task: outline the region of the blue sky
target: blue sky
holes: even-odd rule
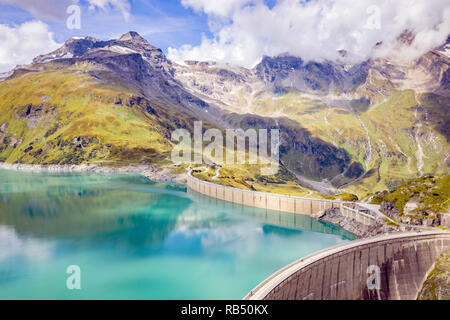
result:
[[[233,64],[251,68],[257,64],[264,55],[273,56],[286,53],[308,60],[320,61],[324,60],[341,61],[341,49],[348,52],[345,63],[357,63],[372,57],[394,56],[401,58],[415,58],[444,43],[450,33],[450,4],[447,0],[304,0],[5,0],[0,1],[0,72],[8,71],[16,65],[30,63],[35,56],[52,51],[69,38],[91,36],[104,40],[117,38],[129,31],[137,31],[152,44],[162,49],[172,61],[179,62],[186,60],[214,61]],[[81,8],[81,30],[67,28],[66,23],[69,16],[66,12],[68,6],[76,2]],[[405,30],[412,30],[416,36],[411,46],[399,49],[397,38]]]
[[[102,39],[116,38],[128,31],[137,31],[151,43],[167,52],[168,46],[177,47],[187,43],[197,45],[201,42],[202,34],[210,35],[207,15],[194,11],[190,8],[185,8],[179,0],[130,0],[130,16],[127,20],[120,11],[111,6],[106,10],[98,9],[90,10],[87,2],[82,0],[79,4],[82,9],[80,30],[71,30],[66,27],[66,20],[69,15],[64,11],[65,7],[61,7],[61,17],[45,17],[45,15],[36,15],[16,5],[0,3],[0,23],[13,27],[32,20],[40,20],[49,26],[56,42],[61,43],[73,36],[92,36]]]

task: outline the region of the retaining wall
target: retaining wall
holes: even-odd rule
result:
[[[416,299],[419,292],[430,271],[434,268],[434,263],[441,253],[450,248],[450,233],[438,232],[415,232],[394,234],[356,241],[319,252],[296,262],[282,269],[267,279],[250,293],[245,299],[254,300],[382,300]],[[373,288],[374,284],[379,284],[378,288]]]

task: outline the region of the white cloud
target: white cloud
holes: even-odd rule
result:
[[[183,5],[191,7],[195,10],[207,13],[212,21],[218,16],[231,21],[212,31],[214,35],[213,39],[204,36],[199,46],[185,45],[179,48],[169,48],[169,57],[175,61],[190,60],[213,60],[251,67],[257,63],[263,55],[271,56],[286,53],[302,57],[307,60],[339,59],[338,50],[346,50],[349,54],[347,58],[350,62],[358,62],[370,57],[395,53],[403,57],[415,57],[443,43],[450,32],[450,6],[447,0],[398,0],[394,1],[384,0],[317,0],[313,1],[279,0],[271,9],[261,0],[240,1],[236,0],[221,9],[216,1],[198,0],[182,0]],[[417,36],[409,49],[399,48],[396,39],[406,29],[414,32]],[[374,51],[375,45],[382,40],[384,46]]]
[[[53,255],[54,247],[52,244],[30,238],[20,237],[16,231],[12,228],[3,226],[0,226],[0,263],[12,257],[22,257],[33,263],[45,262]]]
[[[241,8],[245,4],[251,2],[250,0],[180,0],[184,7],[189,7],[193,8],[196,12],[204,12],[208,14],[211,14],[219,16],[226,16],[230,14],[233,10]]]
[[[40,21],[30,21],[16,27],[12,27],[5,25],[0,25],[0,43],[3,43],[0,47],[0,72],[5,72],[10,70],[19,64],[27,64],[31,62],[33,58],[39,55],[53,51],[60,46],[53,38],[53,33],[49,31],[48,25]]]
[[[95,8],[99,8],[105,11],[106,11],[110,8],[115,8],[119,10],[127,21],[129,21],[128,20],[130,16],[130,4],[128,0],[88,0],[89,4],[90,4],[89,9],[91,10],[95,10]]]

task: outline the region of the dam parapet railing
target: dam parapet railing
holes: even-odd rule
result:
[[[264,281],[248,294],[244,299],[249,300],[409,300],[416,299],[426,279],[434,267],[436,259],[445,251],[450,249],[450,233],[442,231],[428,231],[426,232],[413,232],[389,234],[371,238],[355,241],[318,252],[295,262],[277,272]]]
[[[192,175],[192,170],[187,173],[187,182],[188,188],[204,195],[225,201],[248,206],[271,210],[307,215],[312,215],[325,210],[333,208],[339,208],[342,214],[347,217],[352,217],[357,221],[366,225],[372,225],[377,219],[375,214],[366,209],[359,208],[356,204],[338,200],[319,199],[262,192],[246,190],[221,185],[202,180],[197,178]]]
[[[376,220],[376,216],[372,215],[370,211],[366,209],[361,209],[356,206],[358,205],[345,203],[341,205],[340,210],[341,214],[345,217],[349,217],[360,223],[361,223],[365,225],[372,225]]]

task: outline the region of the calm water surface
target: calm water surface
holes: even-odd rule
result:
[[[59,175],[17,172],[0,170],[0,299],[240,299],[264,279],[285,265],[321,249],[355,239],[352,235],[337,227],[312,220],[309,217],[240,206],[186,192],[186,187],[182,185],[154,183],[135,175]],[[68,290],[66,268],[71,265],[78,265],[81,269],[81,290]]]

